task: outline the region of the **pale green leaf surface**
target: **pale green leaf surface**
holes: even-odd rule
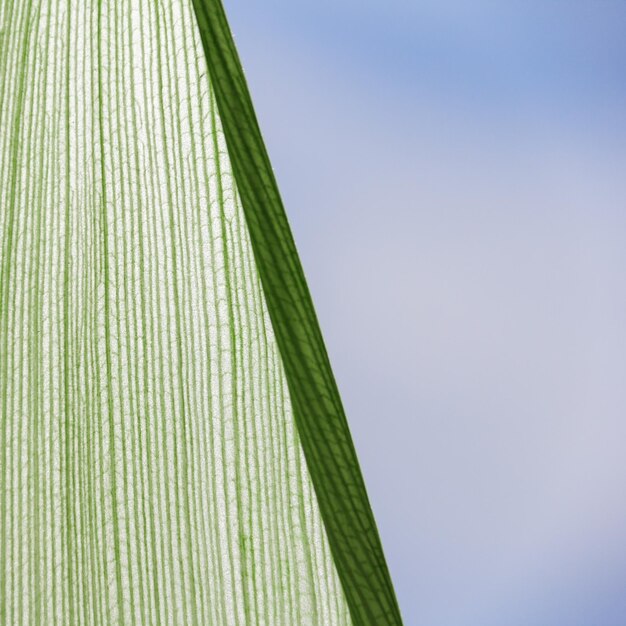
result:
[[[0,10],[0,624],[349,624],[351,620],[295,423],[285,371],[268,312],[191,2],[187,0],[85,2],[2,0]]]

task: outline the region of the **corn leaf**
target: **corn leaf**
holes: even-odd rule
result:
[[[221,4],[216,0],[99,0],[2,0],[0,16],[0,624],[400,624],[399,613],[348,428],[309,295]]]

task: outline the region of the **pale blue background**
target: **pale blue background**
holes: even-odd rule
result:
[[[626,626],[626,1],[521,1],[226,0],[226,6],[329,348],[407,626]]]

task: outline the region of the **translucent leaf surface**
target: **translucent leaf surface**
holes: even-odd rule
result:
[[[73,2],[6,2],[0,4],[0,405],[0,624],[310,624],[387,623],[388,612],[374,601],[379,583],[369,583],[370,570],[389,580],[377,542],[361,555],[359,545],[377,537],[342,412],[319,425],[327,437],[340,436],[339,449],[331,440],[326,464],[301,404],[313,402],[325,414],[336,390],[328,368],[330,391],[306,387],[319,373],[307,366],[307,351],[323,349],[315,320],[296,329],[310,337],[290,343],[293,327],[276,312],[276,302],[292,294],[269,280],[250,215],[260,204],[248,201],[250,183],[235,145],[224,123],[224,92],[214,80],[240,79],[227,63],[212,65],[207,49],[207,12],[198,19],[190,0]],[[367,519],[370,526],[349,528],[354,547],[337,533],[343,508]],[[301,281],[298,262],[274,249],[274,262]],[[342,562],[350,550],[365,582],[358,583]],[[293,350],[305,353],[302,368],[289,365]],[[287,229],[284,217],[264,227]],[[328,480],[334,461],[344,468]],[[333,494],[328,491],[334,480],[343,485]],[[334,498],[339,516],[328,506]]]

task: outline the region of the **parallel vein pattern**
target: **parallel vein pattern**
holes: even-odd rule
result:
[[[254,624],[283,625],[351,623],[294,420],[288,388],[233,175],[194,13],[189,0],[104,0],[100,2],[2,0],[0,8],[0,624]]]

